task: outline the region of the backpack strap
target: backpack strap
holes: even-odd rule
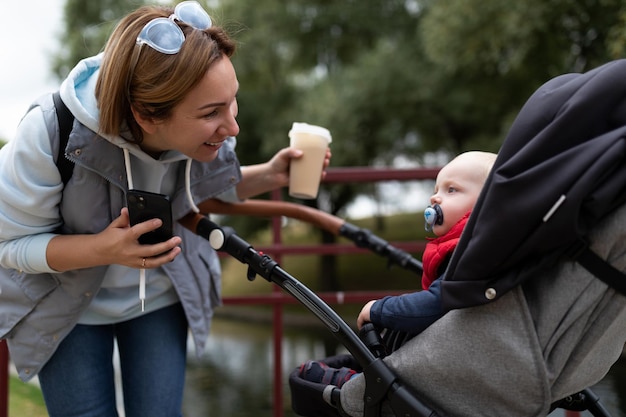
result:
[[[72,129],[74,117],[60,97],[60,93],[58,92],[53,93],[53,97],[59,128],[59,148],[56,161],[56,164],[61,176],[63,184],[66,185],[72,175],[74,164],[65,155],[65,151],[69,138],[70,133]]]

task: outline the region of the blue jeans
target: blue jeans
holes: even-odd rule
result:
[[[38,375],[47,409],[50,417],[117,417],[113,362],[114,340],[116,338],[119,350],[125,411],[126,417],[174,417],[181,416],[186,360],[187,322],[182,307],[179,303],[125,322],[111,325],[77,325],[62,342],[53,356]]]

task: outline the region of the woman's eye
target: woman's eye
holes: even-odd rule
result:
[[[204,115],[203,118],[207,119],[212,118],[216,116],[217,116],[218,112],[219,111],[215,110],[211,112]]]

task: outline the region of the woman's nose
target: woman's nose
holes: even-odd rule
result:
[[[218,130],[220,135],[227,136],[237,136],[240,130],[239,126],[236,120],[235,115],[230,115],[228,119],[222,124]]]

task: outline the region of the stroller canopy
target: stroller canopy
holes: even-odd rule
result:
[[[568,74],[557,77],[546,83],[533,94],[519,113],[506,138],[449,265],[442,286],[443,307],[450,309],[482,304],[494,300],[556,260],[609,213],[625,201],[626,181],[626,60],[617,60],[583,74]]]

